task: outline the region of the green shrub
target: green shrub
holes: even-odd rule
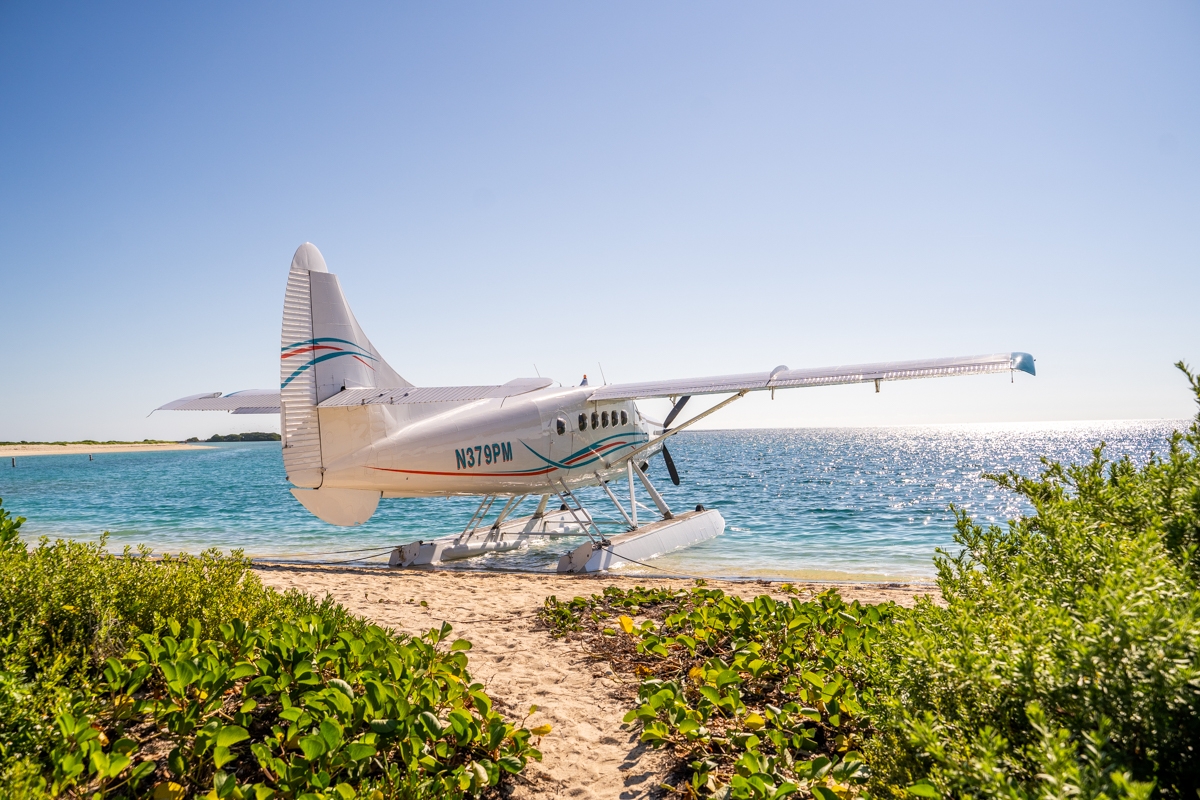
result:
[[[531,731],[506,723],[493,709],[482,685],[469,680],[465,639],[439,649],[451,626],[403,641],[372,625],[360,636],[338,631],[333,623],[312,617],[251,630],[238,621],[221,625],[216,639],[202,639],[198,620],[182,626],[172,620],[161,634],[146,634],[122,659],[109,658],[96,690],[76,698],[70,711],[58,715],[62,736],[53,756],[53,793],[84,789],[110,797],[136,797],[153,785],[169,795],[264,800],[269,797],[350,800],[356,796],[392,798],[457,797],[498,785],[502,772],[520,773],[528,758],[541,756],[530,744]]]
[[[33,675],[56,659],[74,663],[88,654],[99,660],[122,652],[138,635],[158,629],[167,618],[198,619],[207,636],[214,633],[221,622],[237,617],[253,625],[279,617],[289,611],[289,598],[262,585],[251,569],[251,561],[237,552],[227,557],[212,549],[197,556],[166,556],[157,561],[127,549],[121,557],[105,552],[105,540],[93,543],[42,540],[27,553],[23,547],[0,552],[0,638],[0,657],[8,668],[19,666]]]
[[[1152,783],[1159,797],[1195,797],[1200,787],[1200,599],[1195,582],[1200,511],[1200,416],[1185,433],[1174,434],[1165,457],[1153,457],[1140,469],[1126,457],[1110,463],[1099,447],[1088,464],[1068,467],[1048,462],[1038,479],[1010,473],[992,477],[999,485],[1029,500],[1035,513],[1002,527],[978,527],[965,513],[957,512],[958,555],[941,554],[936,561],[945,608],[923,602],[888,642],[893,661],[879,690],[891,698],[884,733],[868,748],[876,793],[900,795],[910,784],[929,796],[1094,797],[1146,795]],[[1187,373],[1199,401],[1200,383]]]
[[[417,638],[399,636],[352,615],[329,597],[322,600],[296,591],[281,593],[263,585],[242,553],[151,558],[143,551],[108,554],[104,544],[41,540],[30,548],[19,537],[22,522],[0,507],[0,781],[6,798],[76,797],[235,798],[423,798],[485,793],[538,754],[529,742],[533,732],[500,719],[481,685],[472,683],[466,669],[466,641],[442,648],[449,626]]]
[[[799,791],[830,800],[865,780],[866,772],[859,750],[871,729],[870,709],[878,704],[866,681],[877,641],[898,610],[892,603],[870,607],[846,603],[832,590],[809,601],[780,602],[766,595],[748,601],[700,586],[690,591],[605,588],[603,594],[562,603],[552,596],[546,601],[542,621],[560,636],[578,630],[594,652],[619,668],[642,676],[636,706],[624,719],[641,727],[641,740],[655,746],[671,746],[685,764],[686,779],[674,788],[689,795],[763,799],[784,797]],[[621,611],[646,617],[640,624]]]
[[[49,751],[57,734],[53,719],[74,692],[86,688],[100,673],[105,658],[123,653],[141,634],[158,630],[168,618],[196,618],[207,636],[215,635],[221,623],[238,617],[251,625],[322,610],[319,603],[297,592],[282,594],[264,586],[251,569],[250,561],[239,553],[224,557],[214,550],[195,557],[183,556],[154,560],[127,549],[121,557],[105,552],[105,542],[40,541],[29,549],[18,534],[24,518],[14,518],[0,506],[0,781],[14,782],[16,773],[36,781],[47,765],[32,759]],[[337,614],[333,607],[326,603],[324,613]]]

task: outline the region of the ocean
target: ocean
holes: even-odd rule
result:
[[[1036,475],[1042,457],[1068,462],[1086,460],[1097,443],[1106,441],[1108,457],[1126,455],[1143,462],[1151,451],[1164,452],[1172,430],[1184,428],[1185,421],[1131,421],[1127,422],[966,425],[862,429],[791,429],[683,432],[669,445],[683,482],[672,487],[660,456],[651,461],[650,475],[672,509],[687,510],[699,503],[720,510],[728,526],[721,537],[654,560],[654,568],[694,576],[880,581],[928,581],[935,575],[932,558],[938,548],[954,550],[952,503],[979,521],[998,524],[1027,511],[1022,502],[982,477],[984,473],[1011,470]],[[157,553],[239,549],[262,560],[341,563],[417,539],[459,532],[479,502],[470,498],[384,499],[368,524],[342,529],[313,518],[287,491],[278,443],[237,443],[185,451],[75,455],[18,458],[16,467],[0,466],[0,497],[9,512],[28,518],[22,530],[31,541],[41,536],[96,540],[106,531],[111,550],[145,545]],[[454,568],[554,571],[558,556],[577,542],[560,539],[534,545],[525,550],[455,563]],[[597,488],[578,493],[597,517],[616,518],[616,511]],[[653,574],[653,569],[631,565],[622,572]],[[355,563],[384,565],[383,555]],[[523,507],[529,514],[536,498]]]

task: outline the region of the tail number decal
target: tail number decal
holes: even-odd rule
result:
[[[479,445],[462,449],[456,449],[456,468],[460,470],[474,467],[512,461],[512,450],[510,442]]]

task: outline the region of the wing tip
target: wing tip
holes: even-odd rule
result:
[[[1013,352],[1011,355],[1011,369],[1028,373],[1033,376],[1036,376],[1035,365],[1035,359],[1031,354],[1022,352]]]

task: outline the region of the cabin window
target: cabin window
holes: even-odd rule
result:
[[[585,431],[587,428],[587,413],[580,413],[578,417],[578,429],[581,431]]]
[[[561,417],[556,419],[556,429],[558,434],[561,435],[565,434],[567,425],[566,420]]]
[[[591,425],[593,429],[599,428],[599,412],[592,412],[591,417]]]
[[[609,423],[609,411],[604,411],[601,415],[601,421],[602,427],[608,427]]]
[[[628,424],[628,418],[626,410],[621,410],[620,414],[621,424],[623,426]]]

